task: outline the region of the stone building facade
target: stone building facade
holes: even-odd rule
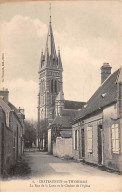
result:
[[[24,126],[24,120],[25,116],[23,111],[25,110],[21,109],[18,109],[13,105],[9,102],[9,91],[5,89],[1,89],[3,90],[0,90],[0,171],[1,175],[7,174],[7,172],[11,165],[13,165],[19,157],[23,154],[24,150]]]
[[[101,85],[98,89],[88,101],[85,106],[82,110],[73,121],[72,129],[73,137],[73,157],[76,159],[80,159],[86,162],[95,164],[109,168],[118,171],[122,172],[122,113],[122,68],[119,69],[112,74],[111,73],[111,68],[108,63],[104,63],[101,69],[101,81],[102,81]]]

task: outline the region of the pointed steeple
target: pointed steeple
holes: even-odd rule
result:
[[[45,51],[41,58],[41,64],[40,68],[43,68],[51,66],[52,67],[57,69],[58,68],[62,70],[63,70],[62,68],[62,64],[61,60],[60,51],[58,51],[58,55],[56,52],[54,39],[52,27],[51,14],[51,5],[50,7],[50,18],[48,31],[46,43]]]
[[[47,38],[45,52],[45,57],[47,54],[47,47],[48,49],[49,55],[51,59],[57,58],[56,57],[56,52],[54,38],[52,28],[51,22],[50,20],[49,27]]]
[[[43,51],[42,49],[41,56],[41,61],[40,62],[41,66],[39,66],[39,69],[42,68],[43,64],[44,66],[44,58]]]
[[[64,69],[62,67],[62,63],[60,53],[60,49],[58,49],[58,65],[60,69]]]
[[[49,66],[49,51],[47,47],[47,50],[45,54],[45,62],[46,66]]]

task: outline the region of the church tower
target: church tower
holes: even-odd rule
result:
[[[42,123],[41,122],[46,124],[47,123],[53,119],[54,119],[55,115],[55,101],[57,96],[59,92],[63,90],[62,73],[63,71],[61,58],[60,54],[60,50],[56,53],[55,45],[52,27],[51,18],[51,13],[50,15],[50,19],[49,26],[46,43],[45,52],[42,51],[41,56],[40,64],[39,69],[39,85],[38,104],[38,137],[39,142],[43,142],[41,143],[41,148],[45,149],[45,142],[44,144],[46,137],[45,139],[47,133],[45,129],[40,125]],[[41,132],[40,134],[39,136],[39,132]]]

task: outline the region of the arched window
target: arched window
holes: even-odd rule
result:
[[[57,81],[55,79],[54,87],[55,87],[54,91],[57,92]]]
[[[53,92],[53,80],[51,80],[51,92]]]
[[[43,119],[43,110],[42,108],[41,115],[41,119]]]
[[[49,80],[49,90],[51,93],[51,80]]]

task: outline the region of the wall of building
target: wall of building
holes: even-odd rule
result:
[[[92,163],[98,164],[98,127],[101,123],[102,125],[102,113],[98,113],[100,114],[97,114],[88,118],[89,119],[84,120],[84,124],[85,140],[85,161]],[[88,152],[88,135],[87,128],[91,126],[92,128],[93,126],[92,139],[92,152]]]
[[[14,160],[15,160],[21,156],[23,152],[22,149],[22,135],[23,129],[21,124],[18,118],[14,112],[10,112],[10,129],[14,130],[13,131],[13,156]]]
[[[73,156],[72,153],[72,138],[65,138],[57,137],[56,140],[57,141],[53,143],[53,155],[55,156],[67,158],[71,158]]]
[[[79,159],[80,158],[79,153],[80,155],[80,150],[79,152],[80,148],[80,143],[79,145],[80,141],[80,125],[79,127],[78,123],[74,124],[72,127],[72,132],[73,130],[72,135],[72,150],[73,158],[75,159]],[[75,148],[75,131],[78,131],[78,137],[77,144],[77,148]]]
[[[122,171],[122,151],[121,147],[122,147],[121,141],[122,133],[122,120],[120,116],[118,114],[118,104],[114,104],[105,108],[104,108],[102,112],[92,116],[84,120],[84,125],[80,123],[81,124],[77,123],[74,125],[72,127],[73,132],[77,130],[78,130],[79,136],[79,142],[77,150],[75,149],[74,148],[74,132],[73,135],[73,158],[78,159],[82,158],[82,148],[81,129],[83,129],[84,127],[85,144],[84,143],[85,149],[85,155],[84,160],[87,162],[95,164],[99,164],[99,159],[98,140],[99,142],[98,135],[98,130],[99,126],[101,126],[102,144],[102,160],[100,164],[104,165],[104,166],[118,171]],[[112,126],[113,124],[117,124],[118,125],[119,137],[119,152],[113,152],[112,145]],[[88,128],[91,127],[92,127],[92,150],[90,153],[88,150]]]
[[[102,113],[99,113],[95,115],[88,118],[84,120],[84,124],[81,123],[77,123],[72,126],[73,134],[73,146],[72,144],[73,150],[73,158],[76,159],[81,159],[82,157],[82,143],[81,134],[81,130],[84,129],[84,141],[85,155],[83,159],[88,162],[93,163],[98,163],[98,127],[102,122]],[[88,140],[87,129],[90,125],[91,126],[93,127],[92,138],[92,152],[89,152],[88,149]],[[75,137],[74,139],[75,133],[74,133],[76,130],[78,130],[78,133],[77,148],[75,148]]]
[[[7,173],[7,171],[14,162],[13,159],[13,131],[9,129],[6,125],[5,113],[4,113],[2,109],[0,109],[0,175],[3,175]]]
[[[121,133],[121,121],[118,116],[117,108],[117,104],[115,104],[113,105],[108,107],[103,110],[103,118],[104,124],[103,122],[104,136],[104,155],[103,162],[106,167],[116,170],[122,170],[122,158],[121,149],[120,149],[118,153],[113,152],[112,149],[112,125],[114,124],[118,124],[119,134],[119,139],[122,140],[120,139]],[[119,148],[121,148],[121,145],[120,140],[119,143]]]
[[[48,153],[51,154],[52,153],[52,149],[51,138],[51,129],[49,129],[48,132]]]

